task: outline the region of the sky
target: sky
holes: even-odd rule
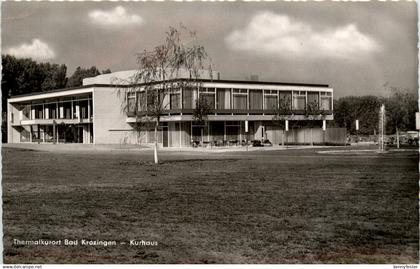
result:
[[[164,41],[164,36],[169,27],[182,24],[197,32],[198,42],[204,46],[212,60],[214,70],[220,71],[222,79],[234,79],[245,80],[252,75],[258,75],[260,81],[327,84],[334,88],[335,97],[351,95],[388,95],[391,86],[418,91],[417,11],[416,2],[235,2],[6,2],[2,2],[1,26],[2,52],[20,57],[30,57],[40,62],[50,62],[67,65],[69,75],[79,66],[85,67],[96,66],[101,70],[109,68],[113,71],[137,69],[136,54],[146,49],[151,49]]]

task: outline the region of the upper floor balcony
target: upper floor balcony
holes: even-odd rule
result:
[[[206,104],[210,111],[209,115],[215,116],[228,115],[257,115],[272,116],[279,113],[279,106],[288,112],[286,116],[300,116],[299,119],[303,119],[303,116],[308,114],[308,108],[310,107],[315,116],[325,116],[330,115],[332,120],[333,101],[332,90],[326,90],[311,91],[295,90],[286,91],[276,90],[240,89],[230,88],[202,88],[198,89],[176,89],[170,91],[159,99],[161,103],[162,115],[166,116],[193,115],[198,103],[197,100]],[[152,114],[153,109],[150,109],[157,100],[150,98],[146,91],[127,93],[127,117],[140,117]]]
[[[10,121],[12,126],[24,125],[45,124],[47,125],[57,123],[75,124],[80,123],[91,123],[93,120],[92,100],[90,96],[85,98],[77,98],[65,100],[43,100],[42,102],[26,103],[21,103],[13,104],[13,109],[9,113]]]

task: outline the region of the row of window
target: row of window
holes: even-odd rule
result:
[[[232,109],[237,110],[272,110],[277,108],[280,103],[288,107],[293,110],[304,110],[310,103],[314,108],[322,110],[332,110],[332,92],[326,92],[292,91],[262,90],[232,89],[222,88],[204,88],[199,90],[195,89],[182,89],[182,95],[180,89],[168,91],[168,94],[161,94],[160,99],[163,108],[172,110],[179,109],[194,109],[198,99],[208,105],[212,108],[220,110]],[[149,91],[147,97],[145,91],[132,93],[127,94],[128,107],[128,111],[146,111],[147,107],[154,104],[157,97],[155,91]]]
[[[22,110],[23,120],[30,119],[76,119],[80,118],[83,119],[87,119],[91,117],[93,113],[92,104],[92,99],[87,99],[85,100],[81,100],[58,102],[54,103],[38,104],[29,104],[24,106]]]

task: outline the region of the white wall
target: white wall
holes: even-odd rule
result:
[[[121,106],[124,101],[123,94],[121,91],[121,96],[118,95],[118,89],[110,87],[101,87],[99,88],[94,88],[93,93],[93,118],[94,140],[94,144],[134,144],[138,143],[137,139],[138,135],[128,123],[126,123],[126,115]]]
[[[16,128],[12,127],[11,116],[12,112],[13,114],[13,119],[15,124],[19,124],[20,120],[20,113],[18,109],[14,106],[8,102],[7,107],[7,119],[8,133],[8,137],[7,139],[8,143],[20,143],[20,134],[17,130]]]

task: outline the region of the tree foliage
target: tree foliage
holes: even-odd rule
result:
[[[214,106],[213,106],[207,102],[204,98],[201,98],[196,101],[196,105],[192,116],[194,122],[198,125],[205,125],[207,118],[207,116],[213,112],[214,108]]]
[[[291,97],[289,96],[283,96],[285,97],[280,97],[279,100],[278,104],[274,109],[274,115],[272,119],[274,125],[281,126],[279,127],[284,128],[284,123],[286,119],[290,119],[290,121],[293,117],[293,113],[291,103],[292,105]]]
[[[8,55],[2,55],[2,108],[4,112],[6,109],[7,99],[14,95],[25,94],[35,92],[49,91],[55,89],[64,88],[67,80],[66,75],[67,68],[65,65],[61,65],[49,63],[38,63],[28,58],[21,59]]]
[[[377,132],[378,126],[379,114],[379,109],[382,102],[382,98],[375,96],[346,96],[348,97],[343,97],[335,101],[334,110],[334,121],[336,126],[341,127],[345,127],[350,134],[356,134],[356,130],[355,121],[359,119],[359,129],[358,133],[366,135],[372,135]]]
[[[356,134],[355,125],[355,121],[359,119],[359,129],[358,134],[367,135],[372,135],[378,131],[379,117],[379,111],[381,104],[385,104],[386,116],[386,134],[394,134],[397,128],[402,131],[415,130],[415,113],[418,109],[417,100],[417,96],[412,92],[395,88],[393,88],[391,96],[386,98],[374,96],[347,96],[334,101],[334,122],[337,127],[345,127],[350,134]]]
[[[385,100],[385,105],[387,128],[387,133],[394,133],[397,129],[405,131],[411,130],[415,130],[415,114],[418,110],[417,96],[414,93],[407,90],[400,90],[396,88],[392,88],[392,95]]]
[[[89,68],[83,68],[79,66],[78,66],[74,72],[69,78],[68,80],[67,87],[78,87],[83,85],[83,80],[84,78],[93,77],[97,76],[101,74],[98,69],[94,66],[93,66]]]

